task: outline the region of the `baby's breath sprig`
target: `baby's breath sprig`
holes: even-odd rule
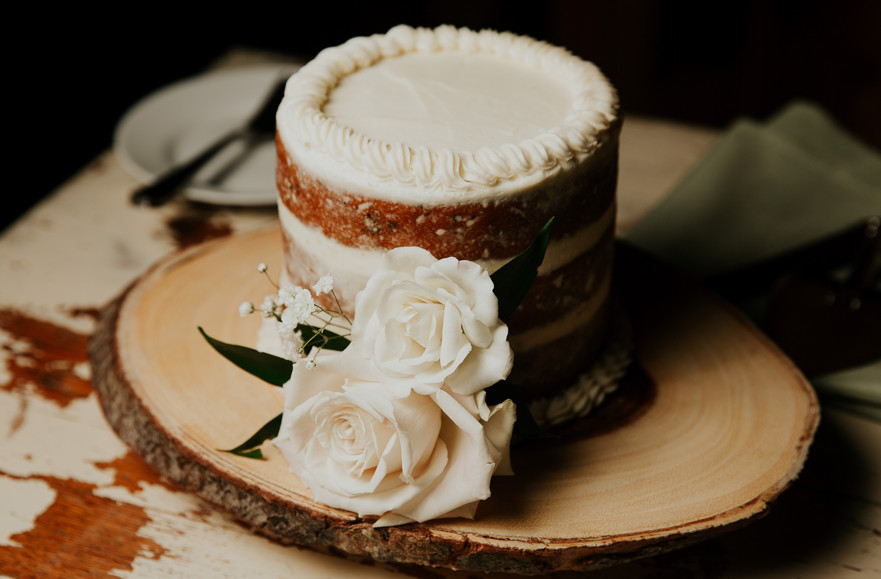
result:
[[[268,272],[268,266],[264,263],[260,262],[257,267],[258,272],[262,274],[266,277],[270,284],[277,288],[279,287],[279,284],[272,279]]]
[[[312,287],[315,296],[307,289],[291,284],[276,284],[269,275],[267,266],[261,262],[257,268],[277,290],[276,294],[266,296],[259,309],[250,302],[243,302],[239,307],[239,315],[245,316],[259,311],[264,318],[275,318],[284,356],[295,363],[307,355],[306,368],[314,368],[316,358],[321,349],[341,350],[348,346],[352,323],[345,313],[333,288],[333,278],[329,275],[322,276]],[[322,294],[330,295],[335,305],[335,309],[329,309],[317,303],[314,298]],[[317,350],[310,356],[313,349]]]
[[[243,317],[255,312],[255,308],[253,303],[248,301],[240,303],[238,310],[240,316]]]

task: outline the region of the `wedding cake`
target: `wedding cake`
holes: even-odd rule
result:
[[[444,26],[434,29],[397,26],[385,34],[356,38],[322,52],[290,78],[277,117],[277,170],[278,204],[284,243],[284,280],[307,287],[329,273],[344,310],[352,311],[356,296],[390,248],[418,245],[436,256],[475,261],[491,272],[526,248],[544,224],[553,218],[549,245],[537,279],[508,324],[515,361],[509,380],[528,397],[540,397],[574,382],[603,344],[610,318],[610,279],[613,255],[619,128],[617,92],[596,66],[557,46],[515,34]]]

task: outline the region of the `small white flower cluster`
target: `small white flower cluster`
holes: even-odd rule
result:
[[[333,283],[334,281],[332,275],[325,275],[320,278],[312,287],[312,288],[316,295],[326,294],[330,294],[333,290]]]
[[[265,319],[275,318],[285,357],[296,363],[298,359],[302,357],[307,346],[320,339],[321,334],[326,330],[346,336],[351,328],[351,323],[343,312],[333,290],[333,278],[329,275],[322,276],[312,287],[316,297],[323,294],[332,296],[336,305],[337,310],[329,310],[316,303],[312,293],[309,289],[289,284],[277,285],[268,275],[268,268],[263,262],[256,267],[259,273],[266,275],[270,282],[278,288],[275,295],[267,295],[258,309],[252,302],[243,302],[238,309],[240,316],[245,316],[259,311]],[[307,340],[303,339],[300,325],[307,323],[310,319],[309,325],[317,329],[316,333]],[[305,363],[309,369],[313,368],[315,364],[314,355]]]

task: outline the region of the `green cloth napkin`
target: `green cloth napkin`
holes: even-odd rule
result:
[[[629,242],[698,278],[734,270],[837,232],[869,216],[881,214],[881,155],[838,126],[821,108],[812,103],[797,101],[763,124],[751,119],[738,119],[700,163],[658,206],[624,235]],[[867,365],[812,381],[826,401],[881,420],[881,359]]]

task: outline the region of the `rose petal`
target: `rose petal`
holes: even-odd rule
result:
[[[502,452],[489,444],[484,434],[484,429],[473,413],[463,405],[462,401],[441,390],[432,396],[445,415],[440,437],[446,445],[449,456],[449,462],[446,468],[421,495],[395,509],[395,513],[420,522],[442,517],[448,513],[456,512],[476,501],[483,500],[490,496],[489,482],[496,467],[496,459],[502,457]],[[466,509],[465,513],[469,512],[473,518],[474,510]],[[476,413],[476,406],[472,400],[470,403]]]
[[[516,420],[516,405],[509,399],[491,407],[489,419],[485,421],[484,429],[487,440],[501,453],[494,476],[499,475],[505,476],[514,474],[510,459],[510,445],[514,424]]]
[[[397,271],[414,271],[420,267],[430,267],[437,260],[430,252],[423,248],[414,246],[406,246],[393,249],[385,253],[382,259],[382,263],[379,269],[387,269]]]
[[[407,397],[396,398],[379,382],[350,378],[339,370],[353,371],[364,375],[364,359],[354,344],[341,353],[327,355],[314,370],[296,370],[285,387],[288,406],[299,399],[298,404],[285,410],[279,436],[273,441],[290,464],[291,469],[312,492],[316,501],[335,507],[354,511],[362,516],[397,512],[402,505],[417,501],[445,470],[448,462],[447,445],[440,437],[443,421],[441,410],[432,398],[411,393]],[[309,392],[314,394],[302,401]]]
[[[507,377],[511,370],[514,357],[510,345],[506,340],[508,328],[503,324],[494,329],[492,341],[489,348],[474,348],[462,362],[457,371],[449,376],[446,380],[447,387],[455,393],[467,395],[473,394]]]
[[[494,284],[488,272],[478,264],[470,261],[448,259],[439,260],[435,268],[442,272],[460,288],[467,288],[467,293],[469,306],[479,320],[486,324],[490,324],[498,318],[498,301],[493,291]]]
[[[373,494],[354,497],[342,496],[332,492],[328,492],[314,481],[310,488],[316,501],[334,507],[353,511],[360,516],[375,515],[381,515],[391,511],[398,512],[402,505],[411,502],[418,502],[418,497],[425,493],[431,482],[435,480],[443,473],[447,463],[447,451],[444,443],[439,443],[423,471],[415,478],[413,483],[397,485],[390,489],[383,489]]]
[[[461,318],[459,311],[455,308],[448,305],[444,308],[443,327],[442,332],[443,340],[441,345],[440,358],[440,362],[442,366],[447,367],[451,364],[458,366],[471,350],[471,345],[465,337],[462,331]]]

